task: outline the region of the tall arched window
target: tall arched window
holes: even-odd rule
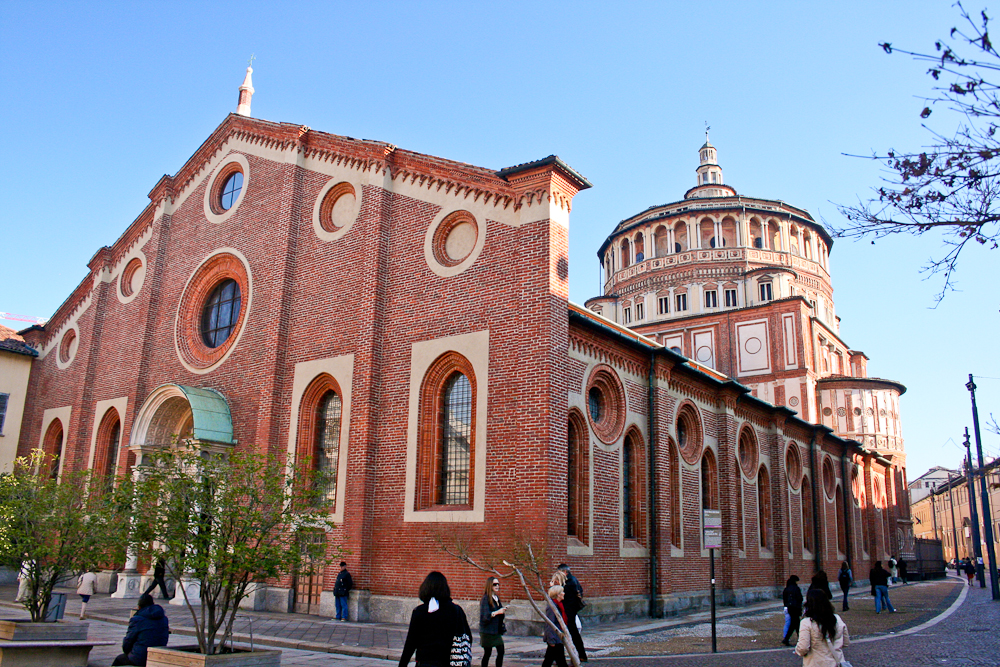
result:
[[[681,548],[682,544],[682,480],[680,459],[677,448],[672,439],[668,439],[669,479],[668,484],[670,503],[671,543],[674,547]]]
[[[815,551],[814,538],[814,527],[811,489],[808,476],[803,476],[801,487],[802,511],[803,541],[804,549],[813,552]]]
[[[848,528],[845,518],[844,509],[844,500],[843,491],[840,485],[838,485],[836,491],[835,497],[837,529],[837,547],[840,554],[847,554],[846,539],[846,532]]]
[[[758,515],[760,547],[766,549],[773,549],[773,544],[772,537],[773,533],[771,507],[769,475],[766,468],[762,465],[759,469],[757,480],[757,495]]]
[[[315,378],[306,389],[301,399],[299,423],[297,438],[297,461],[307,474],[312,475],[313,482],[320,485],[318,489],[325,504],[335,511],[343,417],[343,401],[340,386],[331,375],[324,373]]]
[[[735,495],[736,505],[736,528],[737,548],[742,551],[745,550],[745,541],[744,510],[743,477],[739,467],[739,461],[737,458],[736,465],[736,491]]]
[[[112,407],[104,415],[98,428],[97,439],[94,461],[94,471],[96,475],[108,478],[113,478],[117,471],[120,448],[121,430],[121,423],[119,415],[116,409]]]
[[[58,477],[63,446],[64,436],[64,430],[61,420],[57,418],[50,423],[43,441],[43,452],[48,455],[48,460],[42,464],[51,466],[48,470],[50,477],[55,480]]]
[[[458,353],[448,352],[437,359],[426,372],[421,388],[420,423],[418,459],[418,479],[416,509],[427,509],[437,506],[448,508],[468,507],[472,504],[474,442],[476,393],[475,376],[470,362]]]
[[[645,511],[648,488],[645,472],[645,448],[638,432],[633,430],[629,432],[624,441],[622,455],[622,488],[623,538],[643,542],[645,537],[646,515]]]
[[[579,413],[574,411],[570,415],[568,425],[567,490],[568,494],[567,515],[567,534],[585,543],[589,540],[588,524],[589,514],[589,465],[585,423]]]
[[[701,484],[702,502],[701,506],[702,510],[708,509],[719,510],[718,500],[717,477],[717,471],[715,458],[711,450],[706,450],[702,458],[701,465]]]
[[[621,262],[622,268],[626,268],[632,264],[631,258],[630,245],[628,239],[623,239],[620,246],[621,250]]]

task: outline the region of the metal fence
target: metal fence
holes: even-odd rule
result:
[[[942,578],[946,577],[942,541],[937,539],[916,538],[914,545],[915,559],[908,569],[908,579],[931,579]]]

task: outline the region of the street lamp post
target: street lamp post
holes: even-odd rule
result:
[[[982,450],[978,413],[975,395],[976,386],[971,373],[966,387],[970,393],[972,405],[974,431],[976,442],[980,481],[980,494],[982,506],[982,514],[984,522],[984,532],[989,560],[992,600],[1000,600],[1000,582],[998,576],[993,538],[992,515],[990,511],[989,496],[985,473],[985,467]],[[971,468],[971,446],[969,450]],[[966,430],[966,438],[968,443],[968,436]]]
[[[967,459],[965,463],[966,473],[966,481],[969,495],[970,519],[977,576],[981,588],[985,588],[985,583],[982,550],[981,533],[980,534],[978,511],[976,506],[975,491],[970,439],[968,428],[966,426],[963,445],[967,448]]]

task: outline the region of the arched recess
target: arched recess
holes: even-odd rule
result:
[[[759,544],[762,549],[773,550],[773,528],[771,494],[769,473],[765,466],[761,464],[757,476],[757,495],[759,538]]]
[[[682,548],[682,496],[682,486],[681,463],[676,444],[673,439],[668,437],[667,442],[668,447],[669,469],[668,489],[670,509],[669,510],[671,534],[671,545],[678,549]]]
[[[646,450],[641,434],[634,426],[626,434],[622,448],[622,533],[623,539],[645,544],[647,517],[646,511],[649,491],[646,470]]]
[[[588,432],[585,419],[577,409],[569,411],[567,447],[567,466],[568,470],[567,483],[568,500],[567,511],[567,535],[586,545],[590,542],[590,492],[589,473],[590,469]]]
[[[59,418],[55,418],[50,423],[43,439],[43,451],[47,456],[47,460],[43,462],[43,466],[47,466],[47,470],[52,479],[57,478],[59,474],[62,456],[65,437],[65,431],[62,422]]]
[[[801,484],[801,499],[803,542],[803,546],[804,550],[815,553],[816,546],[814,542],[815,535],[814,526],[813,502],[809,480],[808,476],[803,476]]]
[[[839,554],[846,554],[847,549],[846,544],[846,538],[848,526],[844,512],[843,489],[839,484],[836,488],[835,498],[837,529],[837,547]]]
[[[104,414],[98,427],[93,467],[95,475],[102,477],[114,477],[117,472],[121,446],[121,418],[116,408],[110,407]]]
[[[130,449],[141,453],[175,445],[182,441],[195,441],[204,451],[227,452],[235,445],[230,407],[224,396],[215,390],[169,383],[160,386],[152,391],[138,411],[129,444]]]

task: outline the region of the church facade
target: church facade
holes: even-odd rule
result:
[[[53,472],[89,467],[105,475],[128,473],[145,454],[183,438],[215,453],[251,447],[331,472],[330,512],[337,526],[325,539],[345,550],[358,589],[352,593],[352,619],[406,620],[421,579],[433,568],[446,572],[458,599],[478,600],[482,575],[442,552],[442,538],[452,537],[485,554],[508,536],[528,537],[553,562],[568,561],[587,586],[589,614],[645,614],[702,605],[708,585],[703,509],[721,513],[723,543],[716,560],[722,598],[734,601],[773,596],[791,572],[802,576],[849,558],[857,571],[903,547],[897,533],[908,517],[901,452],[864,441],[866,420],[836,422],[841,409],[868,408],[866,390],[896,412],[900,385],[843,371],[818,377],[807,342],[821,328],[850,365],[865,361],[840,342],[829,319],[816,324],[807,298],[773,299],[754,318],[767,321],[775,378],[735,373],[717,326],[710,360],[699,357],[692,327],[671,317],[647,327],[623,318],[626,273],[640,270],[631,260],[609,275],[610,293],[583,308],[568,301],[568,239],[573,196],[591,184],[555,155],[497,171],[287,124],[251,119],[249,70],[237,113],[230,115],[173,176],[163,176],[150,193],[150,203],[114,244],[96,251],[85,279],[45,324],[20,332],[38,354],[30,377],[18,451],[40,448],[56,457]],[[250,601],[256,608],[332,614],[335,567],[324,574],[271,581]],[[135,594],[146,566],[130,561],[118,576],[120,597]],[[777,359],[785,330],[797,337],[795,369]],[[616,235],[605,248],[623,248]]]

